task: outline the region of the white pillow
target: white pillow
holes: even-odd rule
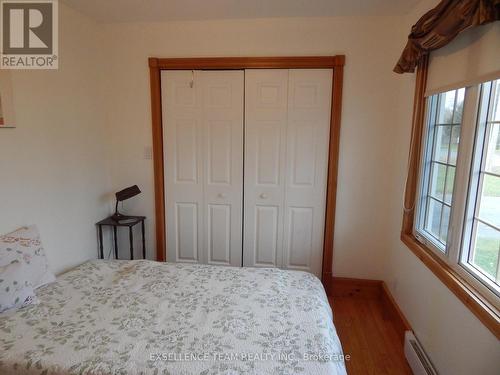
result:
[[[41,286],[54,281],[55,277],[49,270],[46,256],[40,238],[37,227],[33,225],[28,227],[23,227],[6,235],[0,236],[0,266],[6,265],[17,259],[22,259],[27,266],[25,269],[27,273],[27,279],[35,289]]]
[[[16,308],[21,308],[34,303],[38,303],[38,301],[33,288],[27,277],[29,274],[26,269],[27,268],[27,264],[20,260],[15,260],[11,263],[4,266],[0,266],[0,313],[9,309]]]

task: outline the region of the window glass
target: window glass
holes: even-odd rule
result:
[[[472,181],[467,203],[475,208],[467,211],[472,213],[470,218],[465,218],[466,223],[470,223],[469,227],[465,226],[464,235],[466,239],[463,250],[468,264],[472,266],[472,270],[478,270],[478,277],[485,277],[498,286],[500,285],[499,258],[500,244],[500,123],[498,115],[500,104],[500,80],[483,84],[481,106],[487,106],[487,111],[479,107],[479,113],[485,114],[483,119],[479,117],[475,148],[481,152],[475,152],[475,159],[472,164],[474,168],[471,172]]]
[[[419,232],[437,246],[440,251],[445,252],[447,243],[449,224],[452,205],[457,161],[465,94],[465,88],[434,95],[427,100],[430,108],[429,113],[426,144],[424,158],[424,169],[421,189],[420,221]]]

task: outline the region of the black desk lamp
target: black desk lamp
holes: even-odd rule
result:
[[[141,192],[137,185],[132,186],[124,189],[118,192],[116,192],[116,199],[115,212],[112,216],[112,220],[119,221],[127,218],[127,216],[125,215],[120,214],[118,210],[118,206],[119,202],[121,202],[133,197],[141,193]]]

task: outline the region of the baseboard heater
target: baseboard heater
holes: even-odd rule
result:
[[[438,375],[438,374],[425,352],[423,348],[414,335],[412,331],[406,331],[405,334],[404,350],[405,356],[412,371],[414,375]]]

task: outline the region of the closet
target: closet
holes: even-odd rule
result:
[[[175,262],[194,262],[238,266],[275,267],[304,270],[320,276],[323,250],[330,118],[331,113],[332,69],[249,69],[245,70],[170,70],[161,72],[161,101],[162,107],[167,260]]]

